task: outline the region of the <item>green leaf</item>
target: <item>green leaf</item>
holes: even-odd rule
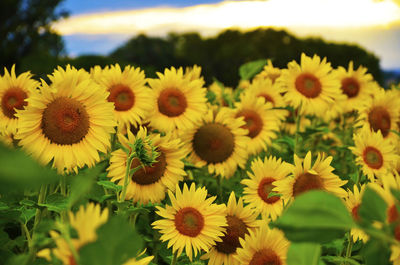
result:
[[[374,221],[376,221],[385,222],[387,215],[386,211],[387,209],[387,205],[385,201],[371,188],[367,186],[364,193],[362,198],[362,202],[359,209],[359,214],[362,221],[366,221],[370,223]]]
[[[390,250],[388,245],[383,242],[379,240],[369,240],[366,244],[361,253],[365,260],[365,265],[378,265],[376,264],[383,265],[387,265],[391,264],[389,261],[390,254]]]
[[[317,244],[311,243],[292,243],[289,248],[287,256],[287,264],[290,265],[318,265],[319,263],[321,252],[321,246]]]
[[[96,242],[90,243],[82,247],[79,252],[80,256],[80,265],[120,265],[127,261],[130,258],[134,257],[142,250],[143,242],[141,237],[129,224],[126,220],[118,216],[114,216],[105,224],[100,227],[97,231],[98,238]]]
[[[340,264],[357,265],[361,265],[360,263],[355,260],[354,259],[337,256],[323,256],[322,259],[328,262],[336,264]]]
[[[67,198],[62,195],[58,193],[56,193],[48,196],[45,203],[40,203],[37,205],[45,207],[50,211],[53,211],[59,213],[62,211],[67,210],[68,202],[68,198]]]
[[[263,67],[267,64],[267,60],[263,59],[259,60],[258,60],[247,63],[240,66],[239,71],[239,76],[240,76],[242,80],[249,80],[255,76],[257,74],[262,71]]]
[[[287,136],[283,136],[283,137],[277,139],[273,142],[279,143],[283,143],[287,144],[293,151],[295,144],[295,139],[292,137]]]
[[[108,189],[114,190],[114,191],[118,192],[122,190],[122,186],[116,184],[110,181],[99,181],[96,183]]]
[[[10,207],[5,203],[0,201],[0,211],[9,209]]]
[[[23,206],[19,209],[20,213],[21,211],[20,220],[26,224],[34,217],[36,213],[36,209],[32,208],[28,208],[24,206]]]
[[[351,216],[347,209],[341,200],[334,195],[324,191],[315,190],[317,191],[309,191],[297,197],[277,221],[273,225],[284,231],[286,237],[293,242],[307,242],[326,243],[338,238],[340,238],[355,225]]]

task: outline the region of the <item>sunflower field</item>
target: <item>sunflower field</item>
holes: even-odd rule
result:
[[[69,66],[59,67],[45,80],[37,80],[29,71],[16,76],[15,68],[5,70],[0,79],[1,110],[0,115],[0,264],[15,265],[135,265],[159,264],[260,265],[373,265],[400,264],[400,87],[382,88],[363,65],[355,68],[352,62],[335,70],[325,58],[302,54],[299,62],[291,61],[284,70],[274,67],[270,60],[254,61],[239,67],[241,80],[236,88],[226,87],[217,80],[206,86],[199,66],[166,69],[155,78],[147,78],[139,67],[127,66],[123,69],[117,64],[105,67],[93,66],[89,72]]]

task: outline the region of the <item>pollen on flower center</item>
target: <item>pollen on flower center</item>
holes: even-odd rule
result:
[[[360,86],[357,80],[351,77],[346,77],[348,78],[344,78],[341,82],[341,88],[344,94],[345,94],[350,98],[356,97],[358,95],[360,88]]]
[[[269,204],[272,204],[278,201],[279,200],[279,196],[273,196],[269,197],[268,198],[269,194],[275,186],[272,183],[276,180],[273,178],[269,177],[267,178],[263,178],[260,182],[257,190],[258,194],[263,201]]]
[[[301,194],[310,190],[323,189],[323,184],[320,176],[306,172],[297,177],[293,186],[293,196],[295,197]]]
[[[312,74],[308,73],[303,73],[296,78],[295,83],[295,88],[302,94],[306,97],[311,98],[313,98],[318,97],[321,92],[322,88],[319,79]]]
[[[221,124],[215,123],[210,123],[204,125],[198,129],[194,136],[193,141],[193,148],[195,152],[201,159],[210,163],[219,163],[224,161],[232,155],[234,148],[234,137],[228,128]]]
[[[16,87],[7,90],[4,94],[2,98],[1,105],[2,110],[4,115],[11,119],[15,118],[16,109],[24,109],[22,108],[28,104],[25,100],[27,97],[27,93],[21,89]]]
[[[71,145],[80,142],[87,134],[89,130],[89,116],[83,104],[72,98],[61,97],[48,104],[42,115],[42,120],[41,127],[44,135],[53,143],[64,145]]]
[[[368,114],[368,121],[373,130],[376,132],[380,129],[383,136],[384,137],[386,137],[389,133],[391,126],[391,118],[389,113],[385,108],[381,106],[377,106],[372,109]]]
[[[241,127],[242,128],[246,129],[249,131],[248,136],[252,138],[256,137],[261,131],[263,127],[263,122],[259,114],[256,112],[252,110],[243,110],[236,114],[236,118],[237,117],[243,116],[246,123],[246,124]]]
[[[160,94],[158,98],[158,108],[161,113],[167,116],[171,117],[175,117],[180,115],[185,112],[185,111],[187,107],[187,101],[185,96],[181,90],[174,88],[170,88],[168,89],[164,89]]]
[[[156,160],[158,161],[152,164],[152,166],[147,166],[139,168],[131,177],[132,181],[138,184],[143,185],[149,185],[157,182],[163,176],[166,169],[166,157],[164,153],[160,151],[160,154]],[[138,159],[134,159],[131,164],[131,169],[133,169],[141,165]]]
[[[216,249],[220,252],[228,254],[235,253],[237,248],[241,246],[240,245],[239,238],[244,238],[244,235],[248,233],[247,227],[245,223],[240,219],[238,217],[231,215],[226,216],[226,217],[228,225],[226,232],[226,233],[222,238],[222,242],[217,242],[216,245]]]
[[[180,209],[175,215],[175,221],[174,219],[176,229],[182,234],[188,236],[192,237],[196,237],[202,230],[204,226],[204,218],[201,213],[197,210],[191,207],[187,207]]]
[[[249,265],[281,265],[282,263],[279,257],[275,252],[270,249],[263,249],[254,253]]]
[[[374,147],[369,146],[367,147],[366,147],[363,153],[363,159],[366,164],[370,167],[374,169],[378,169],[382,167],[383,165],[383,157],[380,151]]]
[[[131,109],[135,102],[135,96],[132,91],[128,86],[120,84],[111,87],[110,91],[109,89],[110,94],[108,97],[108,102],[113,102],[115,106],[115,110],[120,111],[126,111]]]

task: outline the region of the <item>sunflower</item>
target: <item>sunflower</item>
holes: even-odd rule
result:
[[[244,179],[240,182],[245,186],[243,193],[244,194],[243,199],[255,211],[266,217],[270,217],[274,220],[280,215],[283,210],[284,201],[278,196],[270,196],[270,193],[275,186],[274,181],[281,180],[286,178],[292,170],[293,166],[290,164],[271,156],[263,161],[259,158],[252,161],[251,166],[251,171],[254,173],[247,172],[249,179]]]
[[[272,105],[272,107],[285,107],[286,105],[281,94],[283,91],[280,86],[278,86],[275,82],[275,84],[269,79],[254,79],[247,90],[243,93],[250,93],[257,97],[263,98],[265,101],[265,103],[268,103]]]
[[[15,134],[18,126],[18,119],[16,115],[16,110],[21,110],[28,104],[27,99],[36,89],[39,85],[39,83],[32,79],[32,74],[29,72],[25,72],[21,74],[17,77],[15,73],[15,65],[13,65],[10,72],[4,67],[4,76],[0,78],[0,97],[1,101],[0,122],[0,127],[7,131],[11,134]]]
[[[216,97],[216,101],[218,105],[228,107],[229,105],[228,100],[233,101],[233,89],[230,87],[224,87],[223,85],[216,82],[214,82],[207,88],[214,93]]]
[[[261,226],[254,232],[249,230],[249,234],[246,234],[244,239],[240,237],[241,248],[237,248],[237,254],[235,257],[239,263],[244,265],[253,264],[283,265],[286,265],[287,252],[289,247],[290,243],[284,236],[283,232],[277,229],[270,229],[267,222],[262,222]]]
[[[312,58],[307,56],[303,53],[301,56],[301,63],[300,65],[293,61],[288,64],[288,69],[282,70],[282,75],[277,81],[279,85],[286,93],[284,96],[289,105],[299,109],[300,114],[313,114],[319,116],[323,116],[325,111],[334,103],[334,99],[341,95],[340,84],[338,80],[330,73],[332,69],[329,62],[328,64],[325,57],[321,62],[320,57],[316,55]]]
[[[281,69],[274,67],[271,60],[269,58],[267,61],[267,65],[265,65],[262,71],[254,77],[253,81],[254,83],[254,80],[263,80],[267,79],[269,80],[274,84],[277,79],[281,76]]]
[[[143,256],[145,254],[146,250],[145,248],[145,250],[141,252],[138,256],[139,257],[132,258],[130,259],[122,265],[147,265],[153,260],[154,256],[140,257]]]
[[[310,190],[324,190],[332,193],[340,197],[345,197],[346,193],[342,186],[348,182],[342,180],[332,172],[335,169],[329,165],[333,158],[330,156],[325,159],[325,155],[318,154],[317,158],[312,167],[311,164],[311,160],[312,156],[309,150],[303,162],[295,153],[294,158],[295,167],[293,167],[292,174],[290,177],[273,182],[276,187],[272,190],[283,195],[282,196],[282,200],[288,201],[293,198]]]
[[[250,85],[250,81],[248,80],[240,80],[238,85],[238,89],[247,89]]]
[[[360,191],[357,186],[358,185],[354,185],[353,189],[353,193],[351,190],[348,190],[347,195],[344,199],[346,207],[351,212],[352,216],[355,221],[360,221],[360,217],[358,211],[361,204],[361,200],[366,187],[366,185],[362,185]],[[361,241],[365,242],[369,239],[368,235],[364,233],[362,229],[360,229],[355,228],[351,229],[351,235],[355,243],[358,240],[363,240]]]
[[[335,72],[337,77],[341,83],[341,88],[342,92],[346,95],[346,99],[343,105],[345,112],[356,110],[357,106],[361,106],[364,102],[370,98],[376,88],[376,84],[374,83],[373,78],[371,74],[367,74],[367,68],[360,66],[355,71],[353,61],[350,61],[347,70],[343,67],[340,66]]]
[[[191,81],[197,80],[201,80],[202,81],[202,85],[204,85],[205,82],[203,77],[201,75],[201,70],[202,70],[200,66],[194,65],[192,66],[194,67],[186,67],[185,70],[184,77],[190,80]]]
[[[244,238],[244,234],[248,234],[248,230],[253,230],[257,225],[256,219],[258,215],[249,208],[251,207],[244,207],[242,198],[239,198],[238,202],[236,202],[236,198],[234,192],[231,192],[228,202],[227,207],[226,219],[228,224],[226,234],[222,238],[222,242],[217,242],[215,246],[207,253],[200,258],[205,260],[209,259],[208,265],[237,265],[240,263],[232,257],[236,254],[236,250],[240,245],[239,238]]]
[[[296,110],[294,111],[289,111],[289,115],[287,117],[285,122],[283,123],[282,124],[282,130],[288,133],[289,134],[293,135],[295,134],[297,129],[296,120],[296,115],[298,115],[298,111]],[[311,120],[304,116],[300,116],[299,128],[299,132],[303,132],[305,131],[307,127],[311,125]]]
[[[162,136],[159,134],[150,134],[149,137],[152,145],[154,145],[160,153],[156,161],[152,166],[141,168],[132,175],[127,188],[126,199],[131,199],[135,202],[139,201],[146,205],[149,201],[153,203],[159,202],[165,198],[166,189],[174,190],[177,183],[182,180],[186,174],[184,170],[184,164],[182,160],[187,154],[186,150],[182,145],[180,139],[173,139],[171,135]],[[123,149],[118,149],[111,154],[110,165],[107,169],[109,178],[113,181],[117,181],[118,185],[123,186],[126,171],[128,155]],[[147,134],[147,130],[141,126],[136,136],[129,131],[127,132],[128,138],[120,134],[118,136],[119,141],[125,148],[130,149],[129,144],[133,144],[139,139],[145,140]],[[137,159],[133,159],[131,166],[132,169],[138,167],[141,162]]]
[[[108,220],[108,209],[101,210],[100,205],[92,203],[88,203],[85,208],[83,204],[75,215],[71,212],[69,213],[70,225],[77,231],[78,237],[76,238],[71,238],[71,242],[74,249],[72,250],[67,242],[58,232],[50,231],[50,235],[55,242],[57,248],[49,249],[42,249],[37,255],[50,261],[51,259],[51,252],[61,261],[63,265],[73,265],[77,264],[73,252],[78,252],[79,248],[91,242],[96,241],[97,237],[96,230]]]
[[[211,107],[201,122],[195,126],[197,127],[179,134],[185,144],[190,149],[191,153],[187,159],[199,167],[208,165],[208,172],[228,178],[232,176],[236,170],[237,166],[244,167],[248,156],[246,148],[247,138],[247,130],[241,128],[245,123],[242,118],[234,118],[234,110],[222,107],[215,112]]]
[[[160,238],[163,242],[168,240],[168,248],[172,246],[173,253],[177,252],[178,257],[184,249],[190,260],[192,260],[192,251],[195,257],[202,249],[208,253],[211,246],[217,242],[221,242],[227,225],[226,217],[226,207],[224,204],[218,205],[213,203],[216,197],[207,198],[207,191],[204,187],[196,189],[194,183],[192,183],[189,190],[185,183],[182,192],[177,185],[175,195],[170,191],[168,191],[172,206],[168,205],[164,208],[157,206],[157,214],[164,219],[155,221],[152,225],[155,229],[159,229],[162,235]]]
[[[149,79],[148,82],[154,92],[153,104],[155,106],[149,118],[150,122],[150,126],[163,132],[169,132],[177,129],[191,129],[198,122],[207,110],[206,100],[206,89],[202,87],[203,81],[199,79],[191,80],[188,78],[184,77],[182,68],[176,70],[173,66],[171,69],[165,69],[164,75],[163,73],[157,73],[159,79]]]
[[[353,135],[355,147],[348,147],[356,156],[356,164],[362,166],[362,170],[364,174],[368,176],[371,181],[374,181],[374,176],[379,178],[388,171],[394,169],[396,161],[399,159],[399,156],[395,154],[395,146],[389,141],[384,139],[380,131],[376,132],[370,131],[368,127],[364,126],[359,132]]]
[[[78,70],[68,65],[65,70],[60,67],[48,76],[52,83],[49,87],[43,80],[39,91],[32,93],[28,100],[28,104],[23,111],[17,111],[16,115],[19,119],[19,127],[15,138],[20,140],[19,144],[42,163],[47,164],[52,160],[59,173],[74,170],[85,165],[94,166],[100,159],[98,151],[105,153],[110,149],[110,134],[114,132],[115,123],[112,103],[107,102],[108,93],[93,81],[88,73],[82,69]]]
[[[279,132],[281,123],[285,118],[287,111],[285,110],[270,109],[263,99],[255,97],[253,93],[245,93],[241,95],[241,101],[236,103],[235,106],[236,117],[243,117],[246,124],[241,127],[248,130],[248,140],[246,144],[249,155],[256,154],[263,150],[267,150],[267,145],[271,145],[271,140],[277,137],[276,133]]]
[[[367,101],[362,106],[358,108],[359,117],[359,121],[355,126],[367,126],[371,130],[376,132],[380,130],[384,138],[393,141],[397,141],[397,135],[389,130],[395,130],[399,121],[400,107],[400,99],[395,91],[386,91],[382,89],[377,89],[372,97]]]

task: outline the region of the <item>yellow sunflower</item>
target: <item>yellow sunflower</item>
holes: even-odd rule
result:
[[[198,167],[208,166],[208,172],[227,178],[232,177],[238,166],[243,168],[249,155],[246,150],[247,136],[247,130],[241,128],[245,123],[242,118],[234,118],[234,110],[227,108],[221,107],[218,111],[214,112],[211,108],[204,117],[202,122],[197,124],[195,128],[181,133],[180,136],[185,144],[190,149],[191,153],[187,159]]]
[[[347,181],[342,180],[332,172],[335,169],[329,165],[333,158],[330,156],[325,159],[325,155],[318,154],[315,164],[311,165],[312,156],[310,151],[309,151],[303,161],[296,155],[294,155],[294,160],[295,166],[292,171],[292,175],[284,179],[273,182],[276,187],[272,190],[283,195],[282,196],[282,200],[288,201],[293,198],[310,190],[324,190],[332,193],[342,198],[346,196],[346,191],[340,187],[347,183]]]
[[[56,247],[52,249],[42,249],[37,255],[50,261],[51,259],[51,253],[62,262],[63,265],[77,265],[73,252],[77,253],[78,251],[83,245],[96,241],[97,237],[96,230],[108,220],[108,209],[101,210],[100,205],[96,205],[93,203],[88,203],[85,208],[82,204],[75,216],[72,212],[69,213],[70,225],[77,231],[78,237],[76,238],[71,238],[71,242],[74,249],[72,250],[67,242],[58,232],[50,231],[50,235],[56,243]]]
[[[289,105],[299,109],[299,114],[313,114],[319,116],[323,116],[325,112],[334,101],[341,94],[339,81],[331,73],[332,69],[330,63],[326,62],[326,57],[322,60],[316,55],[312,58],[307,56],[303,53],[301,56],[301,63],[300,65],[293,61],[288,64],[288,69],[282,70],[282,75],[277,81],[279,85],[286,93],[284,96]]]
[[[358,211],[361,204],[362,197],[366,187],[366,185],[362,185],[360,191],[357,186],[358,185],[354,185],[353,189],[353,193],[351,190],[348,190],[347,195],[344,199],[346,207],[351,212],[352,216],[355,221],[360,221],[360,217]],[[369,239],[368,235],[364,233],[364,231],[360,229],[355,228],[351,229],[351,235],[355,243],[358,240],[363,240],[361,241],[365,242]]]
[[[147,166],[136,171],[130,178],[125,199],[131,199],[135,202],[139,201],[146,205],[149,201],[153,203],[159,202],[165,198],[166,189],[174,190],[177,183],[182,180],[186,173],[183,169],[184,165],[182,160],[187,154],[186,150],[179,139],[173,139],[171,135],[162,136],[159,134],[149,134],[150,138],[151,144],[155,146],[160,154],[159,155],[156,162],[151,166]],[[123,186],[126,171],[128,155],[122,149],[118,149],[111,154],[110,165],[107,169],[109,178],[113,181],[117,181],[118,185]],[[118,136],[119,141],[125,148],[130,149],[129,145],[140,139],[144,140],[147,135],[147,130],[141,127],[135,136],[129,131],[127,132],[128,138],[120,134]],[[137,159],[133,159],[131,166],[132,169],[138,167],[141,162]]]
[[[32,74],[29,72],[25,72],[17,76],[15,72],[15,65],[13,65],[10,72],[4,67],[4,76],[0,78],[0,97],[1,101],[0,122],[0,127],[7,131],[7,132],[11,134],[15,134],[18,126],[18,119],[16,115],[16,110],[21,110],[28,104],[27,99],[36,89],[40,83],[32,79]]]
[[[399,121],[400,107],[400,98],[396,92],[396,91],[386,91],[382,89],[377,89],[372,97],[367,101],[362,106],[358,108],[359,118],[360,121],[358,122],[357,126],[367,126],[371,130],[376,132],[380,130],[384,138],[393,141],[397,141],[398,136],[389,130],[396,130]]]
[[[205,260],[209,259],[208,264],[211,265],[237,265],[240,263],[232,257],[236,254],[236,250],[240,245],[239,238],[244,238],[244,234],[248,234],[248,230],[254,230],[257,225],[256,219],[258,214],[252,211],[248,206],[244,208],[242,198],[239,198],[238,202],[236,202],[236,198],[234,192],[231,192],[228,202],[227,207],[226,219],[228,224],[226,232],[222,238],[222,242],[217,242],[215,246],[207,253],[200,258]]]
[[[335,72],[337,77],[341,83],[341,90],[346,96],[343,106],[345,112],[356,110],[357,106],[361,106],[364,102],[368,100],[375,91],[376,87],[371,74],[367,74],[367,68],[360,66],[355,71],[353,61],[350,61],[347,71],[344,67],[340,66]]]
[[[211,247],[217,242],[221,242],[227,225],[226,217],[226,206],[223,204],[219,205],[212,203],[216,198],[215,196],[207,198],[207,191],[204,187],[196,189],[194,183],[192,183],[189,190],[185,183],[182,192],[177,185],[175,195],[170,191],[168,191],[172,206],[168,205],[164,208],[157,206],[157,214],[164,219],[155,221],[152,225],[155,229],[159,229],[162,235],[160,238],[163,242],[168,240],[168,248],[172,246],[172,253],[178,252],[178,257],[184,249],[190,260],[192,260],[192,251],[195,257],[201,250],[208,252]]]
[[[124,263],[123,265],[147,265],[153,260],[154,256],[140,257],[143,256],[146,251],[146,249],[138,255],[138,257],[133,258]]]
[[[251,171],[254,173],[247,172],[249,179],[244,179],[240,182],[245,185],[243,193],[244,194],[243,199],[252,209],[266,217],[270,217],[274,220],[283,212],[284,201],[278,196],[270,196],[270,193],[275,186],[274,182],[286,178],[292,170],[293,166],[290,164],[271,156],[263,161],[259,158],[255,159],[251,164]]]
[[[241,127],[248,130],[246,146],[249,154],[256,154],[263,150],[267,150],[267,145],[271,145],[271,141],[277,137],[276,133],[279,132],[281,123],[285,118],[287,111],[278,109],[270,109],[263,99],[255,97],[253,93],[243,93],[240,102],[235,103],[235,107],[236,117],[243,117],[246,124]]]
[[[250,85],[250,81],[248,80],[240,80],[238,85],[238,89],[247,89]]]
[[[149,116],[150,126],[163,132],[169,132],[177,129],[191,129],[198,122],[207,110],[206,100],[206,89],[202,87],[203,81],[199,79],[191,80],[188,78],[184,77],[182,68],[176,70],[173,66],[171,69],[165,69],[164,74],[160,73],[157,73],[159,79],[149,79],[148,82],[154,92],[154,96],[152,105],[155,106],[152,112]]]
[[[267,65],[265,65],[262,71],[254,77],[253,82],[256,80],[268,79],[274,84],[277,79],[281,76],[281,69],[278,68],[273,66],[272,62],[269,58],[267,61]]]
[[[201,70],[202,70],[200,66],[194,65],[192,66],[194,67],[186,67],[185,70],[184,77],[190,80],[191,81],[197,80],[201,80],[202,81],[202,85],[204,85],[205,82],[203,77],[201,75]]]
[[[356,164],[362,166],[362,170],[364,174],[368,176],[371,181],[374,181],[374,175],[378,178],[395,168],[395,162],[399,159],[399,156],[395,154],[395,145],[389,141],[384,139],[380,131],[376,132],[372,131],[366,126],[365,126],[354,135],[353,134],[353,138],[355,143],[355,147],[348,147],[356,156]]]
[[[140,124],[141,122],[155,106],[152,100],[152,92],[149,88],[145,86],[146,81],[144,71],[138,67],[136,68],[130,66],[126,66],[123,71],[122,71],[118,63],[101,71],[101,75],[94,73],[95,77],[95,81],[102,85],[109,93],[107,100],[110,102],[114,103],[115,109],[115,116],[119,125],[125,126],[128,124]]]
[[[88,73],[82,69],[78,70],[68,65],[65,70],[60,67],[48,77],[53,83],[49,86],[43,80],[39,91],[32,93],[28,100],[28,104],[25,109],[16,113],[19,120],[19,127],[15,138],[20,140],[19,144],[42,163],[47,164],[52,160],[59,173],[75,170],[86,165],[90,167],[95,165],[100,159],[98,151],[105,153],[110,149],[110,134],[114,132],[115,121],[113,112],[114,108],[112,103],[107,102],[108,93],[93,81]]]
[[[283,98],[281,94],[283,91],[280,86],[278,86],[275,82],[275,84],[269,79],[257,79],[253,80],[249,87],[244,93],[250,93],[254,95],[255,97],[259,97],[264,99],[265,103],[270,104],[274,107],[285,107],[286,105]]]
[[[283,232],[277,229],[270,229],[267,222],[263,222],[256,232],[250,231],[249,234],[246,234],[244,239],[240,237],[241,248],[237,248],[237,254],[235,257],[240,265],[257,264],[280,265],[287,265],[286,261],[287,253],[290,243],[284,236]]]
[[[219,84],[216,82],[214,82],[207,88],[211,91],[216,95],[216,103],[217,101],[218,105],[228,107],[229,105],[226,99],[227,98],[233,101],[233,89],[230,87],[223,87]]]

